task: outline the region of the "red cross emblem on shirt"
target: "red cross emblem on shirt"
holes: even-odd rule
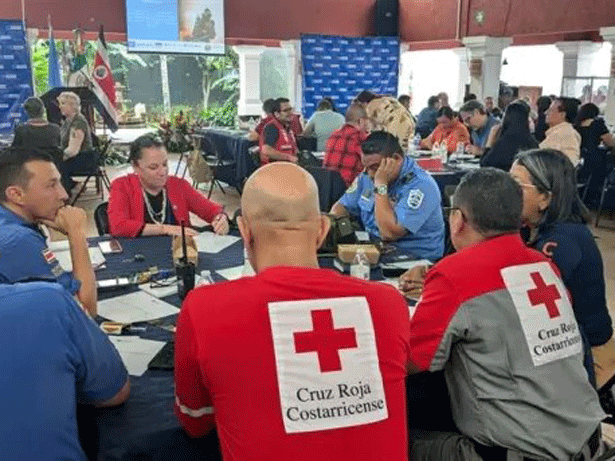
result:
[[[313,331],[297,332],[293,334],[296,353],[317,352],[321,374],[322,373],[341,370],[342,368],[339,353],[339,349],[344,349],[357,348],[356,333],[354,328],[350,328],[334,329],[332,312],[331,309],[312,310],[311,315],[313,326]]]
[[[539,272],[532,272],[530,276],[537,287],[528,291],[528,296],[532,306],[535,306],[543,304],[545,305],[549,316],[551,319],[561,316],[555,300],[561,299],[561,297],[555,285],[553,284],[547,286],[542,276]]]

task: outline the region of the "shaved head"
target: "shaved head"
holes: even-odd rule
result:
[[[292,225],[312,220],[320,214],[317,185],[313,177],[304,169],[294,164],[287,162],[274,162],[260,168],[251,176],[245,184],[241,200],[242,216],[251,221],[259,221],[264,224],[285,223]]]
[[[260,168],[246,181],[241,199],[242,216],[238,217],[238,224],[250,262],[257,273],[268,267],[283,266],[318,267],[317,250],[325,239],[330,225],[329,219],[320,213],[318,191],[317,185],[312,175],[302,168],[290,162],[274,162]]]

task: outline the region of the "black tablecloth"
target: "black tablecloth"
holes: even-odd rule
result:
[[[255,164],[249,153],[250,148],[258,143],[247,140],[245,132],[241,132],[222,129],[207,128],[200,130],[198,134],[205,135],[214,145],[218,153],[223,160],[233,161],[235,165],[234,173],[231,178],[220,178],[230,185],[241,189],[245,178],[249,177],[250,174],[257,169],[259,165]]]

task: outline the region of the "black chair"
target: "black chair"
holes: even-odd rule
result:
[[[606,197],[615,189],[615,169],[612,169],[607,175],[604,180],[599,204],[597,211],[595,225],[597,227],[599,226],[599,222],[605,202]]]
[[[109,192],[110,188],[110,180],[105,170],[105,166],[109,148],[111,143],[111,139],[104,141],[99,140],[93,137],[94,147],[87,151],[82,152],[77,155],[84,155],[91,156],[89,161],[83,170],[71,171],[71,177],[86,177],[78,191],[70,201],[70,205],[74,205],[85,190],[90,179],[94,178],[96,182],[96,187],[97,193],[104,199],[104,192],[103,185]]]
[[[108,206],[108,202],[103,202],[97,206],[94,212],[94,219],[97,229],[99,236],[109,234],[109,222],[107,210]]]
[[[223,159],[220,155],[214,143],[204,134],[194,135],[195,147],[199,149],[203,157],[212,170],[213,176],[207,198],[210,198],[214,187],[217,185],[224,194],[227,194],[221,184],[221,180],[235,174],[236,170],[236,162],[232,160]]]
[[[305,166],[305,169],[315,178],[319,191],[320,210],[327,213],[331,208],[342,196],[345,192],[347,188],[345,183],[342,177],[338,171],[317,167]]]

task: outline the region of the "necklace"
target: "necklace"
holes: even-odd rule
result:
[[[150,216],[155,224],[164,224],[166,220],[167,197],[166,196],[166,188],[162,188],[162,210],[158,213],[154,212],[147,193],[142,187],[142,191],[147,211]]]

